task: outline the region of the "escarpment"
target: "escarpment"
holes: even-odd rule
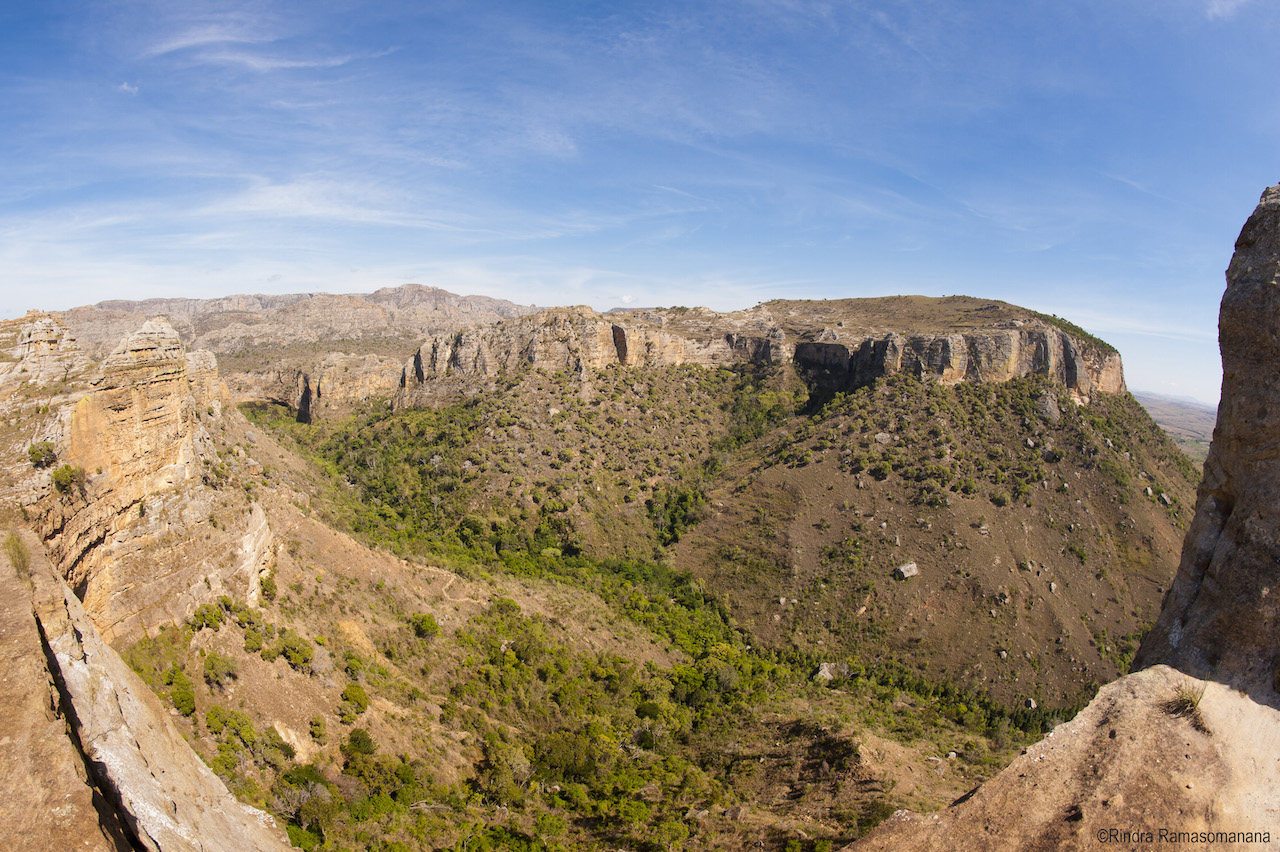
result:
[[[431,337],[413,355],[402,370],[397,406],[424,404],[441,390],[437,380],[489,381],[506,372],[524,369],[563,371],[582,377],[615,364],[626,367],[696,364],[708,367],[789,363],[814,386],[833,391],[852,391],[884,376],[906,373],[948,384],[963,382],[999,382],[1035,374],[1048,375],[1065,386],[1077,401],[1087,402],[1094,392],[1117,393],[1125,391],[1120,355],[1103,344],[1077,336],[1030,312],[1001,303],[952,298],[897,297],[892,299],[838,300],[827,302],[771,302],[746,311],[721,314],[701,308],[614,311],[604,316],[586,307],[560,308]]]
[[[0,616],[0,641],[8,668],[0,690],[0,708],[19,713],[6,721],[7,768],[0,786],[6,794],[0,804],[0,843],[7,849],[56,850],[202,850],[283,850],[291,847],[270,815],[237,802],[223,783],[194,752],[155,695],[104,640],[74,594],[58,576],[35,536],[25,532],[20,539],[21,565],[13,564],[8,551],[0,560],[0,584],[6,601]]]
[[[185,617],[197,606],[228,592],[242,598],[251,595],[270,552],[259,531],[266,521],[260,509],[237,507],[231,495],[213,487],[224,464],[208,432],[229,402],[211,352],[186,352],[173,328],[163,320],[150,320],[120,343],[87,383],[60,411],[51,435],[61,467],[46,474],[30,510],[61,571],[109,640],[138,633],[157,624]]]
[[[234,401],[276,401],[314,418],[341,417],[373,398],[389,398],[398,387],[404,354],[425,337],[449,333],[465,326],[482,325],[532,312],[533,308],[482,296],[460,296],[437,288],[410,284],[365,294],[240,295],[214,299],[153,299],[141,301],[111,301],[65,311],[57,317],[92,355],[104,355],[124,335],[136,329],[142,317],[166,317],[188,349],[212,351],[220,361],[222,376]]]

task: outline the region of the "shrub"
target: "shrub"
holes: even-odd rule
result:
[[[274,601],[277,596],[278,592],[277,584],[275,578],[275,572],[273,569],[269,574],[261,579],[260,585],[260,589],[263,599],[269,602]]]
[[[50,441],[42,441],[32,444],[28,449],[28,456],[31,464],[37,468],[46,468],[52,465],[56,460],[56,454],[54,446]]]
[[[359,684],[347,684],[342,693],[342,703],[339,710],[340,716],[344,723],[349,724],[353,722],[357,716],[365,711],[369,704],[369,698],[365,690]]]
[[[327,743],[327,733],[325,719],[320,716],[313,716],[310,721],[310,734],[313,740],[322,746]]]
[[[418,638],[427,639],[433,638],[439,634],[439,626],[437,621],[433,615],[429,614],[414,613],[409,619],[410,624]]]
[[[23,577],[29,576],[30,568],[30,555],[25,545],[15,532],[10,532],[5,536],[3,547],[6,555],[17,573]]]
[[[282,635],[277,644],[277,653],[282,654],[293,668],[300,670],[304,667],[309,665],[314,658],[314,650],[310,642],[292,631],[287,631]]]
[[[237,667],[235,661],[216,652],[208,654],[204,663],[204,680],[212,687],[223,687],[228,680],[235,679],[238,675]]]
[[[166,674],[165,681],[170,687],[170,699],[181,714],[188,717],[194,713],[195,707],[194,693],[191,683],[184,670],[175,663]]]
[[[220,606],[213,604],[205,604],[197,608],[189,620],[190,625],[197,631],[207,627],[217,632],[222,625],[223,611]]]
[[[377,747],[375,742],[366,730],[359,728],[352,730],[340,747],[343,754],[349,759],[357,755],[371,755],[376,753]]]
[[[86,474],[83,468],[64,465],[53,472],[52,477],[53,483],[58,493],[65,493],[75,487],[78,491],[83,491],[86,480]]]

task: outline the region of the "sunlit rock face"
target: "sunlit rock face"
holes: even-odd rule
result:
[[[984,327],[916,333],[891,329],[869,333],[865,326],[823,325],[816,316],[807,321],[793,309],[784,322],[775,316],[788,302],[725,315],[704,309],[660,309],[600,314],[586,307],[559,308],[524,317],[438,335],[427,340],[404,365],[397,405],[426,404],[433,394],[429,384],[447,378],[483,381],[514,370],[535,369],[583,376],[615,364],[626,367],[695,364],[707,367],[791,363],[812,385],[844,392],[901,371],[945,384],[964,382],[1000,382],[1035,374],[1046,375],[1062,383],[1077,402],[1086,403],[1094,393],[1120,393],[1126,391],[1120,356],[1035,318],[1000,318]],[[885,304],[885,321],[892,322],[891,304]]]
[[[852,847],[861,850],[1010,850],[1126,848],[1270,848],[1280,841],[1276,820],[1280,808],[1280,599],[1280,332],[1280,186],[1269,188],[1238,238],[1219,317],[1224,379],[1217,424],[1178,572],[1157,620],[1134,660],[1135,673],[1107,685],[1079,715],[1024,752],[1007,769],[951,807],[927,816],[901,812]]]
[[[261,510],[205,485],[205,477],[221,461],[207,427],[222,417],[227,395],[211,352],[186,352],[173,328],[163,319],[147,321],[104,360],[86,389],[60,412],[59,460],[82,473],[69,487],[50,487],[34,507],[40,532],[62,572],[108,640],[136,635],[155,625],[185,618],[195,607],[228,593],[240,599],[252,595],[269,553],[270,534]]]

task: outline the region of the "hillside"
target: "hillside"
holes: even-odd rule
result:
[[[1277,555],[1274,503],[1280,475],[1274,451],[1274,414],[1280,395],[1274,372],[1280,311],[1274,284],[1280,265],[1280,187],[1268,187],[1236,242],[1219,316],[1224,377],[1218,421],[1177,574],[1158,616],[1135,657],[1135,672],[1107,686],[1082,713],[1028,750],[995,778],[945,809],[928,815],[900,813],[851,850],[930,850],[942,847],[987,850],[1094,849],[1107,843],[1127,848],[1272,848],[1276,841],[1275,821],[1280,812],[1280,768],[1272,758],[1280,744],[1279,680],[1275,653],[1280,617],[1270,591],[1276,575]]]
[[[0,400],[6,407],[6,524],[38,529],[53,572],[72,586],[98,628],[172,711],[190,745],[242,802],[270,811],[303,848],[744,848],[806,841],[816,849],[856,838],[899,806],[932,810],[973,787],[1121,670],[1171,578],[1195,473],[1125,391],[1117,354],[1064,323],[997,302],[910,299],[772,303],[731,315],[681,308],[605,314],[562,308],[455,326],[404,352],[393,396],[348,364],[345,405],[307,411],[302,397],[264,395],[232,354],[229,391],[211,354],[184,345],[205,318],[249,308],[266,317],[324,299],[166,308],[173,319],[140,321],[115,347],[81,343],[60,316],[33,316],[1,326]],[[322,345],[395,347],[362,331],[346,340],[317,336]],[[329,381],[301,372],[312,403],[332,397]],[[260,336],[253,357],[274,359],[292,343]],[[912,561],[918,574],[895,581],[893,570]],[[117,781],[97,779],[108,800]]]

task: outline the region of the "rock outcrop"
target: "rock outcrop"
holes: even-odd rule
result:
[[[235,400],[279,401],[313,417],[339,416],[350,412],[371,398],[389,397],[398,387],[404,354],[423,338],[530,313],[536,309],[482,296],[460,296],[437,288],[410,284],[366,294],[341,295],[318,293],[283,295],[243,295],[214,299],[155,299],[135,302],[111,301],[65,311],[59,316],[90,354],[102,354],[138,325],[140,316],[164,316],[189,348],[214,352],[223,364],[223,378]]]
[[[1196,515],[1186,537],[1180,567],[1157,622],[1144,641],[1135,661],[1139,666],[1164,662],[1191,673],[1232,684],[1280,707],[1280,572],[1280,410],[1280,191],[1280,187],[1268,188],[1237,240],[1220,313],[1219,334],[1224,376],[1217,423],[1198,493]]]
[[[27,533],[22,548],[24,565],[15,565],[0,550],[0,669],[0,717],[5,721],[0,741],[5,759],[0,774],[0,848],[38,852],[63,852],[68,849],[96,852],[123,852],[132,849],[128,830],[112,805],[103,798],[69,732],[60,697],[49,672],[37,621],[32,616],[31,568],[49,572],[48,562],[31,556],[40,551],[36,536]]]
[[[0,360],[0,384],[7,384],[16,379],[25,384],[36,386],[65,381],[72,375],[88,367],[90,363],[81,350],[75,338],[61,322],[52,315],[31,310],[20,324],[15,335],[8,341],[11,345],[0,344],[7,353],[9,358]]]
[[[172,326],[156,318],[128,337],[102,363],[85,391],[62,411],[55,441],[73,480],[58,487],[46,480],[44,495],[32,508],[39,517],[40,531],[62,572],[109,640],[140,632],[159,623],[184,618],[198,605],[225,593],[243,598],[256,586],[261,548],[241,545],[261,538],[261,510],[236,508],[234,500],[203,483],[221,461],[206,426],[219,418],[228,399],[211,352],[186,352]]]
[[[962,382],[1001,382],[1033,374],[1047,375],[1066,386],[1075,398],[1085,403],[1094,392],[1117,393],[1125,390],[1120,355],[1084,344],[1067,333],[1038,320],[1012,320],[1006,327],[943,335],[907,336],[896,333],[849,342],[827,341],[807,341],[796,344],[794,358],[797,368],[808,375],[816,385],[841,392],[865,385],[879,377],[900,372],[931,378],[947,385]]]
[[[1141,670],[1105,687],[1085,710],[960,803],[928,817],[898,815],[855,846],[861,850],[919,850],[945,848],[1000,850],[1127,848],[1271,848],[1280,838],[1280,604],[1274,591],[1280,579],[1280,442],[1280,382],[1275,371],[1280,359],[1280,186],[1267,189],[1236,243],[1219,320],[1224,379],[1218,422],[1178,572],[1156,623],[1141,646],[1134,665]]]
[[[287,839],[269,815],[239,803],[193,751],[154,694],[104,641],[74,594],[57,575],[32,534],[23,535],[27,566],[22,572],[5,559],[0,585],[5,591],[5,607],[0,619],[0,639],[14,668],[7,668],[0,694],[4,707],[18,701],[30,706],[6,728],[6,769],[0,786],[10,788],[0,808],[13,811],[0,820],[8,849],[184,850],[203,852],[290,849]]]
[[[1116,393],[1125,391],[1120,355],[1107,346],[1077,337],[1029,312],[999,303],[963,300],[958,310],[954,300],[931,300],[911,296],[911,305],[930,313],[932,328],[924,333],[911,332],[912,318],[894,316],[899,300],[837,300],[806,311],[808,303],[774,302],[746,311],[723,315],[702,308],[614,311],[605,316],[585,307],[561,308],[432,337],[424,343],[404,366],[397,406],[426,404],[437,390],[428,384],[447,377],[480,382],[510,371],[527,368],[569,372],[581,377],[614,364],[624,366],[697,364],[712,368],[747,363],[790,363],[815,386],[838,391],[853,390],[883,376],[903,372],[949,384],[966,381],[998,382],[1032,374],[1047,374],[1063,384],[1077,401],[1087,403],[1093,392]],[[971,314],[992,308],[996,311],[973,321]],[[881,326],[865,322],[865,315],[874,316]]]

